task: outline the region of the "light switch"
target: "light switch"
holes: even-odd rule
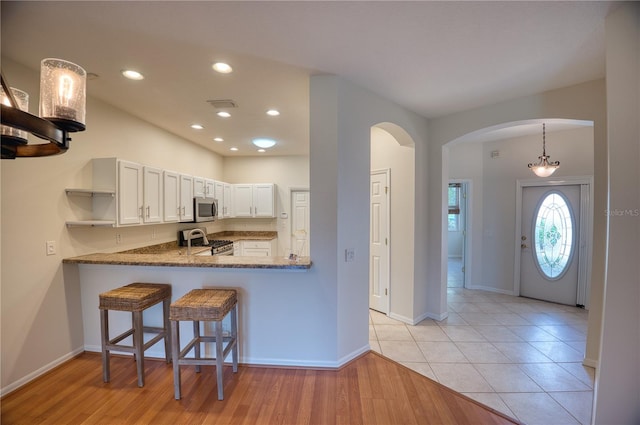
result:
[[[51,255],[55,255],[56,253],[56,246],[55,241],[46,241],[46,255],[50,256]]]

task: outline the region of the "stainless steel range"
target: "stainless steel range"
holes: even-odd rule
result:
[[[195,229],[186,229],[178,232],[178,238],[179,246],[188,246],[190,241],[191,247],[202,247],[206,246],[211,247],[211,250],[204,253],[200,253],[197,255],[233,255],[233,241],[229,240],[207,240],[207,238],[202,236],[207,233],[205,228],[196,228],[202,230],[202,232],[191,232]]]

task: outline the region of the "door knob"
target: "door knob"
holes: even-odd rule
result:
[[[524,241],[528,238],[527,237],[523,235],[522,237],[521,235],[521,240]]]
[[[529,247],[527,245],[523,243],[522,245],[521,243],[521,248],[524,249]]]

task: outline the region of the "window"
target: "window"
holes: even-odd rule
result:
[[[461,183],[450,183],[448,189],[448,231],[460,231],[460,203]]]
[[[558,280],[563,276],[570,262],[573,252],[573,236],[574,222],[571,208],[566,199],[560,192],[551,191],[543,197],[534,215],[534,234],[535,252],[534,257],[537,267],[548,280]]]

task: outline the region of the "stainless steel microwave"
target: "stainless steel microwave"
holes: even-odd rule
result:
[[[202,222],[213,221],[217,218],[218,210],[218,204],[216,199],[210,198],[200,198],[196,197],[194,200],[194,222]]]

